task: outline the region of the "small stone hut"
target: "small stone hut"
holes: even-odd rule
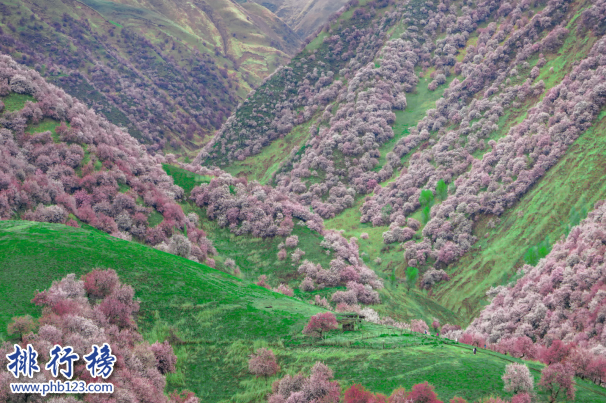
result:
[[[354,313],[345,313],[341,314],[337,314],[337,320],[338,324],[342,325],[342,331],[355,331],[357,326],[358,330],[365,316],[360,314]]]

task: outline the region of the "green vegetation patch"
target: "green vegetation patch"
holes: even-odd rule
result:
[[[435,102],[442,97],[444,91],[456,76],[452,75],[447,78],[447,82],[434,91],[428,90],[428,85],[432,80],[429,78],[421,78],[416,88],[415,92],[406,94],[407,105],[405,109],[401,111],[394,111],[396,116],[396,120],[393,126],[394,137],[380,146],[379,149],[380,154],[379,163],[373,170],[378,171],[383,167],[386,161],[386,154],[392,150],[400,139],[410,133],[408,129],[417,125],[419,121],[424,118],[427,110],[435,107]],[[399,170],[394,170],[394,176],[397,177]],[[410,151],[403,159],[415,152]]]
[[[138,244],[117,239],[100,232],[74,228],[62,225],[19,221],[0,221],[0,293],[4,296],[0,301],[0,337],[6,336],[6,326],[12,317],[28,314],[38,318],[41,309],[30,303],[36,290],[46,290],[54,280],[58,280],[70,273],[81,275],[96,267],[116,269],[123,282],[132,285],[141,304],[138,322],[143,334],[166,338],[170,336],[173,344],[183,345],[190,357],[178,366],[185,373],[185,386],[205,396],[203,389],[214,388],[219,391],[221,384],[230,381],[228,376],[214,383],[208,377],[217,367],[203,356],[196,358],[201,346],[223,343],[241,338],[275,340],[286,336],[292,332],[300,333],[307,318],[321,311],[316,307],[264,289],[203,265]],[[218,401],[227,396],[220,394],[208,401]],[[206,368],[204,376],[198,376],[199,368]],[[169,383],[168,390],[178,387]]]
[[[539,244],[547,235],[553,243],[564,235],[569,224],[571,208],[580,211],[585,207],[590,210],[596,201],[606,198],[606,185],[602,179],[603,173],[606,169],[606,161],[603,157],[606,153],[606,119],[603,115],[600,121],[595,124],[574,143],[564,157],[513,207],[500,217],[500,223],[493,229],[489,229],[487,225],[491,217],[485,217],[476,227],[475,234],[480,240],[461,260],[447,270],[453,279],[437,287],[437,302],[458,313],[468,323],[478,314],[486,300],[485,291],[491,286],[506,284],[524,262],[524,255],[530,247]]]
[[[309,304],[261,288],[197,263],[134,243],[117,239],[103,233],[54,224],[4,220],[0,224],[0,294],[0,328],[4,338],[7,322],[14,316],[28,314],[38,317],[41,310],[30,302],[36,290],[47,289],[51,283],[70,273],[81,275],[96,267],[115,269],[124,283],[132,285],[141,304],[138,323],[146,341],[170,340],[178,357],[177,372],[168,376],[167,392],[180,387],[192,390],[205,402],[265,402],[273,381],[285,375],[309,370],[316,361],[323,361],[334,370],[336,379],[345,387],[353,383],[361,383],[373,391],[389,393],[398,386],[410,387],[426,380],[435,385],[440,397],[446,401],[456,395],[472,400],[491,394],[505,396],[501,378],[505,365],[515,359],[482,350],[474,356],[469,347],[424,335],[410,333],[366,323],[356,332],[329,331],[325,340],[312,341],[301,335],[302,327],[309,317],[321,310]],[[268,347],[274,350],[282,370],[267,382],[248,373],[247,357],[259,347]],[[604,401],[599,387],[578,379],[577,400],[589,403]],[[529,363],[537,381],[541,364]]]
[[[28,125],[25,131],[28,133],[33,134],[45,132],[50,131],[54,142],[59,144],[60,140],[58,135],[56,132],[56,127],[60,125],[60,123],[53,119],[49,118],[45,118],[36,125]],[[67,127],[71,127],[68,124]]]
[[[511,398],[511,394],[504,392],[501,377],[508,363],[524,361],[480,349],[477,355],[473,354],[470,346],[458,344],[444,344],[431,337],[414,334],[394,334],[388,330],[386,334],[368,335],[376,329],[347,333],[341,337],[336,336],[328,339],[358,339],[361,345],[348,347],[329,347],[321,343],[306,347],[291,347],[282,343],[247,342],[238,341],[223,349],[213,346],[206,349],[209,358],[221,367],[221,372],[239,372],[236,378],[240,378],[238,392],[228,401],[233,402],[265,402],[273,382],[286,374],[294,375],[301,372],[307,375],[315,362],[320,361],[332,368],[336,379],[340,381],[343,390],[355,383],[360,383],[367,389],[389,395],[395,389],[402,386],[409,390],[415,384],[427,381],[435,386],[435,391],[445,403],[457,395],[471,402],[490,395]],[[273,350],[281,368],[280,372],[266,381],[262,378],[246,377],[247,355],[260,347],[266,347]],[[601,402],[604,398],[601,388],[588,382],[577,379],[577,401],[590,402]],[[539,382],[542,363],[526,362],[535,380],[535,385]],[[539,391],[538,397],[542,402],[547,397]]]
[[[426,290],[421,290],[414,287],[410,292],[406,291],[405,275],[406,263],[403,256],[404,250],[399,244],[384,245],[382,233],[390,229],[386,226],[373,227],[371,223],[360,223],[361,216],[359,209],[363,203],[365,198],[360,196],[352,208],[347,209],[332,219],[325,221],[325,227],[337,230],[342,230],[345,237],[357,237],[363,262],[376,272],[384,280],[385,288],[380,293],[382,303],[372,307],[382,315],[388,315],[397,319],[406,321],[422,318],[428,323],[435,317],[440,319],[441,323],[448,323],[457,324],[461,321],[457,314],[433,301]],[[368,233],[368,239],[361,239],[361,233]],[[382,259],[380,264],[375,260],[378,258]],[[394,273],[396,278],[391,280]]]
[[[36,102],[35,98],[31,95],[19,94],[12,92],[6,97],[0,97],[0,99],[4,104],[4,111],[11,112],[21,110],[25,105],[26,101]]]
[[[242,277],[254,282],[261,275],[268,275],[268,283],[274,286],[284,283],[290,285],[293,289],[297,289],[301,280],[297,270],[301,262],[307,259],[328,269],[330,260],[335,256],[325,254],[325,249],[320,246],[323,237],[303,226],[295,225],[291,234],[297,236],[299,240],[298,247],[306,253],[298,264],[292,261],[290,255],[297,248],[287,248],[288,256],[286,260],[280,261],[277,256],[279,249],[279,244],[284,242],[284,237],[278,237],[263,239],[250,236],[237,236],[231,233],[228,228],[220,228],[215,221],[202,220],[202,227],[212,241],[219,255],[219,259],[226,257],[233,259],[242,272]],[[182,205],[186,214],[193,211],[201,217],[207,216],[204,211],[189,205]],[[302,293],[303,298],[310,299],[310,295]]]
[[[282,138],[275,140],[268,146],[263,148],[261,152],[242,161],[237,161],[224,168],[225,171],[230,173],[235,176],[244,176],[251,180],[257,180],[262,184],[270,184],[273,175],[280,168],[280,164],[288,158],[292,149],[301,147],[305,141],[309,138],[309,128],[314,119],[297,126]]]
[[[168,164],[162,164],[164,171],[169,175],[173,177],[174,183],[184,189],[185,195],[188,198],[193,188],[200,185],[204,183],[210,183],[212,177],[210,176],[200,175],[172,165]]]

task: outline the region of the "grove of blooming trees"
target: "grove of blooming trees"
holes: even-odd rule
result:
[[[268,403],[313,403],[317,402],[336,403],[340,402],[347,403],[444,403],[435,391],[434,386],[426,382],[413,385],[409,390],[403,387],[396,388],[389,396],[379,393],[373,393],[360,384],[354,384],[344,390],[341,398],[341,387],[337,381],[332,381],[333,371],[321,362],[316,362],[311,371],[311,375],[307,378],[302,372],[292,376],[288,374],[272,384],[272,393],[268,399]],[[503,378],[505,385],[505,391],[514,393],[510,401],[499,397],[487,397],[479,401],[483,403],[530,403],[536,400],[536,393],[534,387],[534,379],[526,365],[514,363],[506,366]],[[570,367],[560,364],[555,364],[545,367],[542,371],[538,388],[543,391],[549,403],[553,403],[557,401],[575,401],[575,382]],[[464,399],[456,396],[449,400],[450,403],[469,403]]]
[[[305,277],[299,288],[304,291],[310,291],[327,287],[334,287],[338,285],[347,285],[347,291],[336,291],[331,298],[333,302],[353,305],[359,302],[365,304],[379,303],[379,296],[376,290],[384,287],[382,281],[375,272],[367,267],[359,256],[359,248],[356,238],[346,239],[338,232],[331,230],[325,232],[321,246],[336,255],[327,268],[323,268],[320,264],[314,264],[306,259],[298,268],[298,272]]]
[[[259,348],[255,354],[251,355],[248,365],[249,365],[249,372],[257,376],[263,376],[267,380],[268,377],[273,375],[277,373],[280,369],[273,352],[265,348]]]
[[[520,2],[508,20],[497,29],[493,22],[482,31],[476,45],[469,47],[464,59],[454,67],[460,71],[462,81],[455,77],[436,104],[407,136],[401,139],[393,150],[400,157],[424,143],[421,151],[414,153],[396,181],[383,188],[376,188],[375,194],[361,207],[362,221],[380,225],[390,224],[390,229],[385,235],[385,242],[405,242],[407,265],[418,266],[450,263],[465,253],[476,240],[472,233],[473,220],[481,213],[499,215],[516,201],[562,156],[573,141],[588,127],[606,101],[604,39],[597,40],[586,58],[573,69],[571,74],[548,91],[542,101],[529,110],[526,119],[510,129],[508,134],[495,140],[486,141],[499,127],[496,123],[508,107],[518,107],[525,101],[545,92],[545,84],[536,80],[537,73],[520,85],[513,85],[510,78],[518,75],[516,65],[524,65],[532,57],[538,55],[537,71],[545,62],[542,52],[552,52],[562,44],[560,36],[567,35],[556,24],[562,20],[567,4],[551,0],[540,14],[534,15],[527,24],[512,25],[518,19],[523,18],[529,4]],[[403,227],[407,222],[406,218],[422,205],[421,191],[434,191],[441,179],[450,185],[446,198],[431,207],[427,223],[422,232],[422,241],[410,240],[414,234]],[[471,99],[479,91],[484,91],[482,100]],[[447,132],[443,128],[448,126],[458,128]],[[467,105],[458,100],[471,100]],[[502,45],[497,44],[509,35]]]
[[[311,317],[310,320],[303,330],[303,334],[321,338],[324,332],[331,330],[337,329],[338,326],[336,318],[334,314],[330,312],[326,312],[317,314]]]
[[[338,231],[324,229],[323,220],[318,214],[310,212],[308,208],[273,187],[260,185],[257,181],[248,182],[245,178],[235,178],[229,174],[216,168],[212,170],[192,164],[181,164],[182,167],[198,174],[212,177],[209,183],[197,186],[192,190],[190,198],[198,207],[204,209],[208,218],[217,222],[219,226],[228,228],[233,233],[241,236],[248,235],[261,238],[285,237],[285,241],[279,245],[278,260],[288,260],[298,266],[297,272],[302,278],[299,288],[307,292],[328,287],[347,286],[347,291],[336,291],[332,297],[332,302],[354,305],[358,303],[367,304],[380,303],[380,298],[377,290],[383,288],[383,283],[376,273],[365,265],[360,256],[358,243],[356,238],[347,239]],[[297,235],[290,235],[295,225],[303,225],[324,237],[320,244],[328,254],[333,256],[328,268],[304,259],[305,251],[297,247],[299,241]],[[287,295],[293,292],[283,285],[275,289]],[[272,288],[264,281],[256,283],[267,288]]]
[[[70,346],[80,358],[74,362],[74,372],[72,380],[81,380],[89,383],[98,382],[110,382],[115,385],[113,394],[86,394],[84,401],[88,403],[111,403],[120,401],[138,403],[185,403],[180,397],[187,396],[186,403],[199,403],[198,398],[187,392],[165,396],[166,373],[174,372],[177,358],[168,342],[150,344],[144,341],[133,318],[139,310],[139,304],[134,298],[133,287],[121,283],[115,271],[96,269],[78,280],[73,273],[59,281],[55,281],[48,290],[37,293],[32,302],[43,307],[36,331],[31,327],[21,334],[20,344],[24,347],[30,343],[38,353],[38,366],[42,369],[31,378],[20,378],[19,382],[45,382],[58,379],[65,380],[60,374],[57,378],[44,366],[49,360],[49,352],[55,345]],[[8,384],[16,380],[7,370],[7,355],[14,347],[6,342],[0,346],[0,401],[9,403],[46,401],[74,403],[78,401],[72,395],[50,394],[44,397],[36,395],[12,394]],[[108,343],[116,360],[111,374],[106,380],[100,377],[92,378],[89,372],[85,370],[85,362],[82,357],[88,353],[92,345],[102,345]]]
[[[138,85],[151,77],[128,77],[121,67],[97,63],[84,78],[73,71],[63,79],[69,87],[91,83],[131,120],[142,137],[160,145],[148,148],[83,104],[7,56],[0,55],[0,95],[5,101],[26,95],[29,99],[20,110],[7,110],[0,100],[0,219],[21,219],[78,226],[86,224],[125,240],[133,240],[214,267],[215,250],[195,213],[186,215],[179,203],[191,203],[219,226],[240,237],[283,238],[277,253],[278,264],[293,266],[289,277],[303,293],[315,293],[310,303],[338,313],[359,313],[369,322],[441,337],[546,364],[536,385],[528,367],[515,363],[507,366],[502,378],[511,401],[490,397],[485,402],[532,403],[537,388],[552,402],[575,399],[575,376],[606,385],[606,201],[598,202],[588,216],[551,247],[547,241],[530,248],[516,283],[489,289],[490,302],[467,329],[433,320],[430,327],[423,318],[405,322],[382,316],[369,306],[380,303],[383,280],[363,262],[358,241],[323,222],[358,204],[361,223],[381,228],[383,244],[401,243],[408,293],[417,285],[426,291],[451,278],[446,269],[476,244],[475,223],[486,217],[490,229],[569,151],[573,143],[602,115],[606,101],[606,0],[590,0],[579,11],[571,0],[453,1],[373,0],[362,5],[352,0],[331,19],[313,50],[306,49],[273,74],[243,102],[191,164],[178,163],[173,156],[154,155],[162,146],[163,132],[190,133],[219,127],[227,110],[221,106],[216,113],[194,107],[221,92],[225,105],[235,101],[229,78],[206,90],[206,81],[216,69],[192,59],[192,77],[178,65],[172,66],[174,81],[153,75],[154,87]],[[120,283],[115,272],[96,270],[79,280],[70,275],[33,298],[43,309],[42,318],[16,317],[7,330],[42,351],[59,342],[70,343],[82,357],[85,344],[111,342],[120,361],[111,379],[118,386],[114,396],[89,396],[87,402],[197,402],[192,394],[164,396],[165,375],[175,370],[176,358],[169,343],[143,343],[133,318],[139,308],[132,288]],[[354,384],[343,389],[328,366],[317,362],[308,372],[284,376],[272,385],[269,403],[442,403],[428,382],[394,390],[390,397]],[[308,137],[282,160],[267,185],[219,169],[261,153],[267,145],[292,133]],[[273,351],[262,347],[249,356],[248,372],[267,381],[282,370]],[[423,96],[420,90],[441,91],[436,103],[404,130],[396,121],[406,115],[411,94]],[[119,34],[128,45],[138,47],[132,74],[163,51],[126,28]],[[186,194],[162,168],[165,161],[211,179]],[[562,77],[555,80],[551,62],[571,38],[586,35],[585,50],[559,70]],[[339,327],[334,312],[312,315],[302,334],[320,339]],[[295,225],[310,229],[329,259],[320,265],[305,248],[308,240],[294,234]],[[8,344],[0,347],[0,400],[11,401],[4,359]],[[286,283],[273,288],[262,274],[255,285],[293,297],[296,292]],[[90,32],[88,24],[66,16],[60,30]],[[226,259],[223,265],[237,275],[242,273],[233,259]],[[11,51],[29,46],[1,33],[0,38],[10,38]],[[56,126],[54,132],[35,129],[49,122]],[[61,51],[62,66],[76,62]],[[36,60],[51,62],[50,57],[32,51]],[[382,292],[388,299],[396,287]],[[457,396],[449,403],[467,403]],[[51,378],[42,370],[39,381]],[[321,290],[340,287],[326,295]],[[48,62],[49,71],[60,71]]]
[[[319,123],[310,128],[312,135],[305,145],[304,152],[293,152],[275,177],[275,182],[279,188],[294,194],[302,203],[311,205],[316,212],[325,218],[330,218],[345,209],[352,206],[356,195],[372,192],[378,183],[390,177],[399,164],[394,154],[388,154],[385,166],[379,171],[373,169],[378,165],[380,154],[377,148],[395,136],[391,127],[395,120],[395,115],[392,110],[403,110],[406,106],[405,92],[413,90],[418,82],[413,70],[420,60],[414,50],[414,46],[401,40],[388,41],[380,51],[376,48],[374,57],[378,57],[378,62],[372,64],[364,53],[351,60],[339,73],[342,79],[332,85],[338,85],[336,100],[338,106],[333,114],[334,105],[327,105]],[[400,20],[404,12],[401,6],[397,9],[386,13],[381,20],[376,22],[372,40],[381,43],[385,40],[385,33],[395,21]]]
[[[339,383],[333,380],[333,371],[323,363],[317,362],[312,368],[309,377],[300,373],[293,376],[287,375],[272,384],[272,393],[268,399],[268,403],[309,403],[314,402],[337,403],[340,401],[341,389]]]
[[[35,71],[21,66],[8,56],[0,56],[0,95],[7,96],[14,94],[29,95],[33,98],[21,110],[3,113],[0,117],[0,219],[11,219],[18,217],[23,219],[80,226],[75,219],[120,238],[128,240],[134,239],[196,261],[214,265],[211,255],[216,252],[202,230],[197,227],[197,217],[185,215],[178,203],[184,193],[162,169],[160,163],[164,161],[163,157],[150,157],[141,145],[126,132],[112,124],[60,89],[48,83]],[[35,128],[42,120],[56,122],[56,137],[49,131],[33,134],[27,133],[26,128]],[[162,215],[162,222],[153,228],[148,219],[154,211]],[[187,238],[179,234],[187,229]]]
[[[299,53],[289,65],[278,69],[257,89],[253,91],[200,153],[194,162],[206,165],[217,165],[244,159],[249,156],[257,154],[273,141],[289,133],[294,126],[309,121],[315,113],[319,113],[336,98],[343,85],[341,81],[335,79],[335,74],[348,63],[368,63],[382,44],[376,35],[384,37],[384,33],[371,26],[372,19],[368,12],[362,15],[355,15],[346,24],[340,23],[332,34],[325,39],[320,47],[310,54]],[[353,0],[330,18],[334,22],[341,15],[356,4]],[[379,7],[385,7],[387,2],[371,2],[366,6],[370,12],[375,13],[373,5]],[[394,19],[384,24],[393,24]]]
[[[302,121],[294,123],[299,124],[309,119],[314,111],[324,109],[320,119],[309,129],[312,136],[301,150],[293,149],[289,158],[284,162],[274,181],[281,188],[293,194],[304,204],[310,204],[323,218],[328,218],[353,205],[354,195],[373,192],[378,182],[388,179],[401,165],[400,158],[410,150],[402,146],[385,156],[387,161],[377,170],[380,156],[379,147],[394,136],[391,126],[395,120],[394,110],[404,109],[407,105],[405,94],[414,90],[419,80],[414,71],[416,65],[428,66],[433,65],[449,74],[444,66],[453,65],[458,47],[464,46],[469,35],[475,28],[474,24],[480,22],[490,14],[495,5],[481,4],[476,11],[466,8],[461,18],[456,18],[456,10],[443,4],[437,7],[431,2],[412,5],[401,1],[395,8],[386,13],[372,25],[373,30],[364,37],[366,41],[381,45],[357,51],[356,57],[350,59],[344,68],[338,70],[340,79],[333,82],[326,91],[333,91],[333,96],[307,97]],[[212,161],[221,143],[224,148],[229,138],[237,136],[243,137],[256,128],[256,122],[237,117],[255,110],[260,102],[258,94],[271,88],[269,84],[262,87],[242,106],[231,120],[235,126],[231,134],[221,133],[198,157],[197,161]],[[396,22],[404,19],[408,24],[408,30],[398,39],[385,42],[387,30]],[[386,2],[381,5],[372,3],[356,10],[354,17],[361,18]],[[324,39],[325,44],[339,43],[349,31],[344,30]],[[286,94],[286,101],[300,106],[301,92],[306,90],[304,85],[297,93]],[[248,147],[262,147],[276,138],[271,131],[260,139],[260,143]],[[268,112],[275,114],[274,120],[284,119],[285,113],[279,107]],[[448,30],[448,40],[433,43],[438,33]],[[444,73],[436,76],[436,86],[445,83]],[[289,71],[298,66],[297,62],[284,69],[287,81]],[[244,150],[232,142],[234,156]],[[318,90],[324,85],[320,76],[315,86]],[[432,60],[431,52],[435,50],[436,55]],[[334,104],[335,98],[337,107],[333,115]],[[342,28],[342,21],[335,29]],[[369,62],[374,58],[378,60],[374,63]],[[240,154],[244,159],[247,154]]]
[[[525,274],[511,287],[500,286],[491,291],[492,301],[473,322],[466,332],[469,338],[480,338],[496,345],[495,349],[531,359],[539,359],[548,364],[564,362],[579,376],[601,383],[606,381],[606,268],[604,261],[606,250],[606,202],[600,201],[579,226],[573,228],[568,237],[556,243],[550,253],[535,266],[525,265],[520,269]]]
[[[537,13],[532,2],[525,0],[499,3],[484,1],[454,6],[451,2],[396,3],[378,18],[371,18],[379,4],[359,6],[351,19],[364,28],[356,55],[345,54],[337,67],[325,72],[322,66],[337,66],[331,58],[336,50],[357,44],[346,19],[330,26],[319,51],[301,53],[301,57],[279,71],[247,99],[194,163],[229,163],[259,153],[261,149],[296,126],[311,121],[309,138],[302,147],[295,147],[272,178],[277,190],[327,219],[354,205],[356,195],[370,194],[360,209],[362,223],[390,227],[384,234],[384,243],[404,243],[407,264],[423,270],[422,285],[427,288],[449,277],[441,270],[464,254],[477,240],[471,229],[481,213],[499,216],[525,194],[564,154],[572,143],[590,126],[606,102],[606,40],[602,38],[604,1],[596,0],[575,23],[576,32],[596,36],[592,47],[560,82],[546,84],[542,79],[547,71],[547,56],[556,54],[572,32],[568,29],[570,0],[551,0]],[[417,90],[420,69],[424,72],[431,67],[429,91],[448,85],[433,107],[393,145],[391,151],[382,150],[382,145],[394,137],[393,128],[397,111],[407,108],[406,94]],[[505,131],[501,120],[509,111],[523,107],[529,110],[517,124]],[[386,33],[397,20],[407,22],[401,37],[387,40]],[[423,224],[410,216],[422,208]],[[310,58],[316,67],[313,72],[306,70]],[[393,177],[397,178],[383,187],[378,184]],[[471,34],[478,36],[472,44],[467,44]],[[358,7],[353,1],[346,8]],[[429,192],[432,200],[422,197]]]
[[[309,376],[299,373],[293,376],[288,374],[272,384],[272,393],[268,399],[268,403],[313,403],[317,402],[334,403],[443,403],[434,390],[434,386],[426,382],[413,385],[410,390],[402,387],[396,389],[388,396],[378,393],[374,393],[366,389],[360,384],[354,384],[342,391],[341,387],[337,381],[332,381],[333,371],[323,363],[317,362],[312,368]],[[468,403],[465,399],[454,397],[449,403]],[[487,403],[507,403],[506,400],[487,400]],[[526,403],[521,400],[512,400],[511,403]]]
[[[62,8],[38,10],[23,4],[17,6],[5,4],[2,11],[4,28],[0,33],[0,52],[8,54],[20,53],[22,63],[41,72],[66,91],[114,122],[127,126],[130,133],[145,142],[149,151],[154,152],[166,148],[192,148],[194,135],[203,137],[219,127],[237,103],[237,80],[227,74],[224,66],[217,65],[217,60],[207,53],[191,50],[170,35],[159,32],[159,42],[151,41],[135,29],[113,25],[107,21],[100,23],[75,9],[62,13]],[[18,21],[19,31],[9,21]]]
[[[194,188],[191,193],[191,199],[198,206],[205,209],[208,218],[214,220],[222,227],[228,227],[235,235],[245,235],[250,234],[255,237],[262,237],[289,236],[295,224],[295,220],[315,231],[320,233],[323,229],[323,220],[316,214],[310,213],[309,209],[293,201],[286,195],[269,186],[263,186],[255,181],[249,182],[244,178],[236,178],[219,170],[210,171],[204,168],[195,171],[216,176],[207,184],[203,184]]]

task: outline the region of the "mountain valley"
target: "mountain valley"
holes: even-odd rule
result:
[[[297,1],[163,0],[1,0],[0,13],[0,293],[7,296],[0,304],[0,401],[100,402],[463,403],[603,402],[606,397],[606,157],[606,2],[602,0],[439,1],[403,0]],[[43,349],[56,343],[115,342],[125,335],[118,351],[120,365],[110,378],[118,391],[110,395],[28,396],[11,393],[4,358],[17,343]],[[41,370],[39,382],[56,378]]]

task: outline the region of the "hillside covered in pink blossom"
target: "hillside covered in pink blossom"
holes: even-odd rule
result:
[[[233,71],[253,71],[254,49],[241,59],[200,74],[218,79],[212,84],[182,68],[167,92],[184,91],[175,103],[187,113],[176,112],[141,89],[105,90],[110,99],[134,94],[132,103],[120,104],[144,136],[136,138],[76,98],[46,80],[46,65],[31,69],[29,56],[19,59],[12,44],[0,58],[0,265],[0,289],[24,307],[5,305],[0,340],[35,345],[43,349],[58,339],[81,350],[86,343],[106,341],[116,344],[121,363],[114,379],[120,391],[107,399],[82,397],[88,403],[158,402],[353,403],[508,403],[602,402],[606,393],[606,0],[350,0],[324,21],[293,56],[255,87],[227,118],[242,79]],[[232,9],[269,10],[291,2],[235,2]],[[36,311],[6,285],[28,273],[41,273],[39,278],[13,287],[38,306]],[[254,33],[233,26],[232,41],[255,41]],[[218,16],[206,2],[198,4],[218,27]],[[197,113],[190,106],[203,100],[217,105]],[[158,115],[146,119],[141,103],[151,103]],[[57,30],[72,29],[77,24],[66,17]],[[99,9],[121,5],[86,0]],[[143,41],[141,46],[150,51],[164,45]],[[101,64],[89,73],[96,77],[109,68]],[[0,372],[0,401],[8,382]],[[166,137],[180,139],[173,146],[159,140]],[[57,248],[50,247],[49,234],[57,238]],[[70,251],[68,239],[81,240]],[[58,273],[64,255],[67,271]],[[49,269],[34,261],[48,259]],[[196,157],[178,151],[195,149]]]
[[[535,266],[525,265],[520,269],[523,275],[513,286],[490,290],[493,297],[492,301],[472,323],[468,330],[483,334],[490,342],[495,343],[508,338],[526,336],[537,342],[548,344],[555,340],[593,347],[600,346],[605,350],[606,342],[606,267],[604,259],[606,248],[606,205],[602,200],[583,222],[572,230],[568,237],[556,243],[550,253]]]

